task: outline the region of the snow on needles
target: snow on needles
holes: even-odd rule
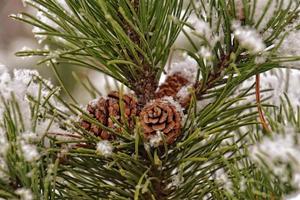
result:
[[[252,14],[255,25],[258,25],[258,29],[259,31],[263,30],[272,19],[275,15],[275,13],[281,10],[287,10],[285,9],[294,10],[297,5],[297,1],[289,0],[284,0],[280,1],[274,0],[268,1],[270,0],[259,0],[253,1],[255,0],[251,0],[249,1],[245,1],[249,7],[249,9],[254,12],[250,14]],[[235,0],[235,4],[243,6],[244,5],[243,0]]]
[[[96,148],[96,152],[101,155],[105,157],[107,157],[111,156],[113,152],[113,148],[112,144],[108,141],[107,140],[103,140],[103,141],[98,142]]]
[[[20,200],[31,200],[35,199],[33,197],[32,191],[30,189],[24,188],[20,188],[16,190],[15,193],[20,196]]]
[[[49,81],[43,80],[46,85],[40,83],[36,78],[40,78],[39,73],[33,70],[14,70],[13,75],[11,75],[1,64],[0,68],[1,72],[0,77],[0,93],[3,98],[0,101],[0,157],[6,154],[8,143],[6,140],[6,130],[2,127],[6,127],[1,123],[4,123],[4,115],[7,115],[7,109],[6,104],[11,104],[11,101],[18,105],[19,110],[21,114],[22,122],[24,130],[36,130],[33,132],[26,131],[17,133],[18,127],[15,134],[17,135],[17,140],[20,145],[20,151],[26,161],[31,162],[36,161],[40,156],[35,143],[44,135],[46,131],[59,131],[63,132],[63,130],[59,129],[59,125],[50,119],[37,119],[32,116],[32,103],[29,99],[29,96],[34,99],[38,99],[40,97],[42,101],[48,101],[59,109],[65,109],[53,98],[49,97],[49,95],[52,91],[48,89],[53,87]],[[32,124],[36,124],[34,129]]]
[[[283,199],[288,200],[300,200],[300,193],[296,194],[289,196]]]
[[[187,55],[183,54],[180,58],[171,64],[171,68],[169,72],[168,71],[168,75],[172,75],[178,73],[182,74],[181,75],[192,83],[194,83],[196,78],[198,67],[198,65],[196,61],[191,57]]]
[[[283,40],[281,44],[279,40],[277,42],[279,46],[278,51],[278,56],[281,57],[288,57],[290,58],[297,57],[298,61],[288,62],[282,63],[281,65],[285,67],[293,68],[297,68],[300,69],[300,62],[299,58],[300,54],[300,30],[295,30],[290,32],[289,32]]]
[[[286,166],[289,165],[291,167],[293,175],[293,183],[294,187],[300,189],[300,147],[297,141],[300,141],[300,136],[292,126],[287,126],[283,134],[278,134],[274,133],[272,137],[265,137],[261,142],[250,147],[249,152],[251,152],[250,156],[254,161],[258,163],[262,163],[262,161],[272,167],[272,169],[276,175],[280,176],[283,179],[287,178],[288,175]],[[275,162],[279,160],[281,162]]]
[[[235,37],[239,42],[242,47],[247,49],[251,52],[250,53],[256,54],[262,52],[266,47],[263,40],[261,36],[257,31],[256,29],[251,28],[247,26],[241,26],[241,25],[240,21],[234,21],[232,24],[232,30],[234,31],[234,35]]]
[[[296,106],[296,105],[300,105],[300,90],[298,89],[294,89],[295,86],[300,85],[300,71],[295,69],[294,70],[290,69],[274,69],[274,70],[263,73],[260,77],[261,77],[261,90],[273,89],[269,92],[263,92],[262,95],[263,98],[269,96],[273,97],[268,101],[276,105],[280,105],[281,103],[281,99],[285,93],[287,94],[291,102]],[[255,78],[251,76],[251,78],[247,80],[242,84],[242,88],[245,89],[250,87],[255,82]],[[250,99],[248,100],[252,101],[255,99]]]

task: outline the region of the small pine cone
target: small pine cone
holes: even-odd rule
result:
[[[181,133],[181,115],[179,111],[177,111],[175,106],[169,102],[157,99],[152,102],[146,105],[142,110],[140,114],[140,118],[144,133],[145,138],[148,140],[159,132],[164,134],[166,138],[166,144],[172,144]]]
[[[159,85],[159,90],[157,91],[156,96],[157,98],[161,98],[165,96],[169,96],[176,97],[177,94],[183,86],[185,86],[190,82],[179,73],[176,73],[172,75],[167,77],[166,81],[160,86]]]
[[[120,128],[116,129],[113,120],[109,117],[112,117],[122,124],[124,124],[121,118],[120,105],[120,97],[118,92],[114,91],[114,92],[109,93],[107,98],[101,98],[95,102],[91,102],[87,107],[88,112],[92,117],[96,119],[102,124],[107,127],[115,129],[119,132],[122,130]],[[134,118],[137,114],[137,109],[138,105],[136,100],[134,96],[128,95],[123,95],[122,99],[124,107],[124,114],[129,128],[134,128]],[[80,125],[85,129],[104,139],[111,139],[114,137],[106,131],[101,129],[101,127],[83,120]]]

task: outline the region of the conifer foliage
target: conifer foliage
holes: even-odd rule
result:
[[[146,200],[189,199],[284,199],[300,191],[298,134],[300,126],[300,110],[295,101],[282,93],[279,103],[274,103],[270,89],[261,84],[267,73],[280,73],[285,68],[297,68],[300,60],[300,46],[290,41],[299,40],[300,16],[300,3],[295,0],[99,0],[24,0],[25,5],[36,10],[38,14],[22,13],[10,17],[33,26],[33,32],[44,49],[19,51],[16,56],[40,56],[39,64],[45,63],[52,68],[61,85],[56,87],[35,72],[26,70],[15,70],[12,76],[5,67],[0,66],[0,162],[0,197],[6,199],[21,199],[25,200],[40,199],[142,199]],[[86,106],[82,107],[63,83],[63,79],[57,69],[67,64],[97,71],[111,77],[121,85],[117,91],[109,91],[107,96],[101,95]],[[100,93],[89,79],[81,82],[92,97]],[[288,148],[275,148],[282,143]],[[281,151],[276,154],[272,153],[272,148]],[[69,98],[62,97],[61,93],[67,94]],[[278,80],[284,83],[287,79]]]

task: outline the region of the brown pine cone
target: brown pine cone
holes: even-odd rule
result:
[[[179,73],[175,73],[175,74],[168,76],[164,83],[163,84],[159,86],[159,90],[156,92],[156,96],[157,98],[161,98],[165,96],[171,96],[175,98],[177,94],[183,86],[186,86],[189,82],[189,80],[188,80]]]
[[[181,115],[179,111],[177,111],[175,106],[169,102],[161,99],[157,99],[152,102],[146,105],[142,110],[140,114],[140,118],[144,133],[145,139],[149,140],[158,133],[161,133],[165,135],[167,144],[172,144],[181,133]]]
[[[156,92],[156,96],[157,98],[161,98],[166,96],[170,96],[177,100],[181,105],[181,106],[186,108],[189,104],[190,100],[190,95],[188,95],[184,97],[180,97],[178,96],[178,92],[184,87],[190,84],[190,81],[188,80],[179,73],[176,73],[172,75],[167,77],[166,81],[160,86],[158,91]]]
[[[102,124],[107,127],[112,128],[121,133],[121,128],[116,128],[113,121],[110,117],[112,117],[123,125],[126,123],[121,119],[120,106],[120,99],[119,92],[115,91],[110,93],[109,93],[107,98],[101,98],[95,102],[91,102],[87,107],[88,112],[92,117],[96,119]],[[124,107],[124,112],[125,118],[129,128],[134,128],[134,118],[137,114],[137,102],[134,96],[124,94],[122,98],[123,103]],[[85,129],[104,139],[112,139],[113,137],[112,135],[95,124],[92,124],[84,120],[81,122],[81,126]]]

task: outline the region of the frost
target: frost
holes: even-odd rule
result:
[[[24,188],[20,188],[16,190],[15,193],[20,196],[20,200],[33,200],[33,195],[30,189]]]
[[[234,31],[234,35],[239,42],[242,47],[247,49],[251,52],[250,53],[256,54],[259,53],[265,49],[266,47],[261,36],[257,31],[256,29],[251,28],[247,26],[241,26],[240,22],[238,21],[234,21],[232,24],[232,30]]]
[[[96,147],[96,151],[97,153],[106,157],[107,157],[111,156],[113,152],[113,148],[112,144],[108,141],[107,140],[103,140],[103,141],[98,142]]]

